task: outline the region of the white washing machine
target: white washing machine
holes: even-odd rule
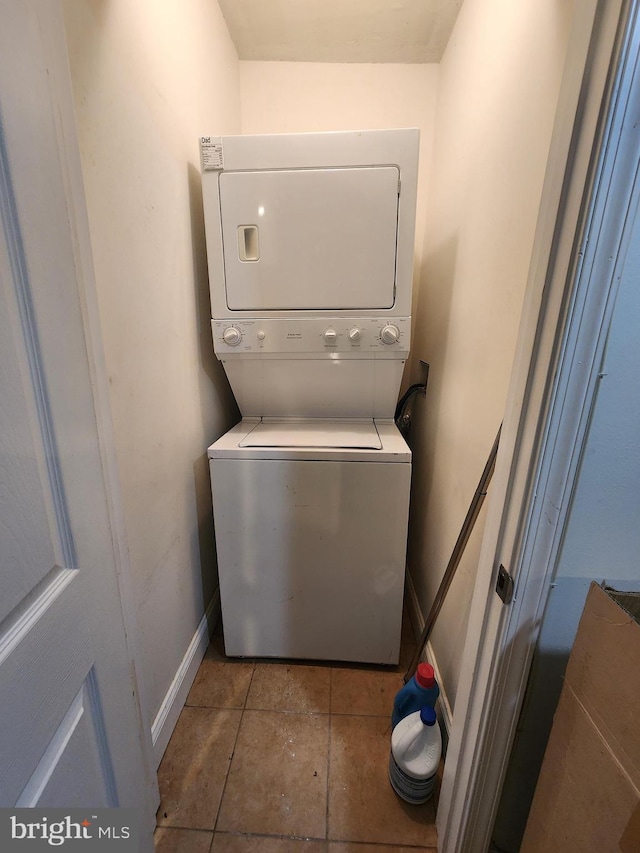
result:
[[[409,130],[214,138],[201,139],[204,205],[211,293],[214,348],[225,369],[244,420],[209,448],[225,648],[228,655],[397,663],[399,655],[411,465],[411,454],[392,419],[410,339],[410,314],[417,169],[418,131]]]
[[[226,653],[234,655],[398,663],[411,466],[408,448],[392,422],[333,421],[303,422],[244,420],[210,448],[214,511]]]

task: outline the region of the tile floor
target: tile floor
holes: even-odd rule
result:
[[[161,801],[157,816],[156,853],[401,853],[436,852],[435,810],[433,801],[421,806],[408,805],[396,796],[388,783],[387,770],[392,702],[415,648],[412,632],[405,618],[401,662],[397,668],[295,662],[238,660],[225,657],[222,636],[215,636],[202,663],[159,769]]]

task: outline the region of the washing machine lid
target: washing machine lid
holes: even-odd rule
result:
[[[303,421],[270,420],[258,422],[252,430],[237,445],[243,448],[291,447],[300,448],[349,448],[382,449],[382,442],[374,421],[325,420],[315,419]]]
[[[273,419],[264,421],[257,418],[245,418],[208,448],[208,456],[212,463],[217,459],[274,460],[399,463],[411,464],[411,452],[392,419],[350,421],[346,419],[324,420],[320,419],[292,420]],[[247,444],[247,438],[254,433],[253,441],[265,439],[265,444],[255,445]],[[352,441],[352,446],[343,446],[337,442]],[[285,444],[266,443],[276,440],[289,442]],[[325,441],[324,445],[319,444],[311,445],[311,441]],[[376,446],[363,446],[367,440]]]

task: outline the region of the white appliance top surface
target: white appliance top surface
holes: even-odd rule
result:
[[[208,458],[320,460],[318,461],[365,461],[410,463],[411,452],[392,420],[305,419],[301,420],[263,420],[256,418],[245,418],[208,448]]]
[[[315,419],[295,422],[279,421],[260,421],[239,443],[239,447],[280,447],[357,448],[382,449],[382,443],[374,422],[370,421],[363,422],[359,421]]]

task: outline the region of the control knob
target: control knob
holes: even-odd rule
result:
[[[349,334],[349,338],[352,343],[356,343],[360,341],[361,337],[361,329],[355,327],[350,330]]]
[[[335,344],[337,340],[337,332],[332,328],[330,328],[324,331],[324,339],[327,344]]]
[[[393,324],[387,324],[381,329],[380,336],[382,342],[389,345],[398,342],[400,333],[399,328]]]
[[[241,332],[235,327],[231,326],[224,329],[222,337],[225,343],[230,346],[236,346],[240,343],[241,339]]]

